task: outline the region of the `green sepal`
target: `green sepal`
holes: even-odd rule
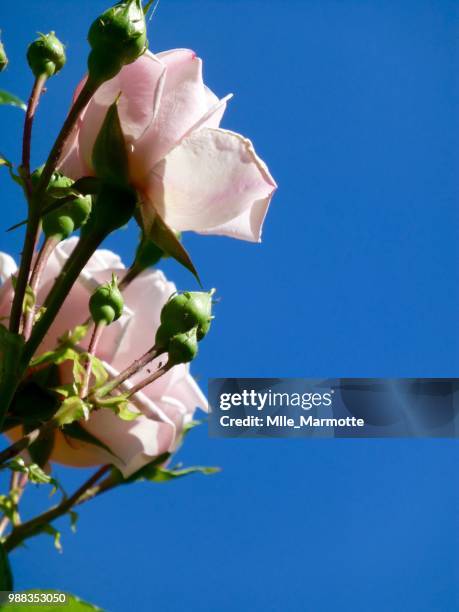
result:
[[[118,98],[109,108],[95,142],[92,154],[92,161],[93,167],[98,178],[103,180],[112,185],[117,185],[123,187],[129,187],[128,163],[128,159],[125,140],[123,134],[118,112]]]
[[[21,99],[14,95],[4,90],[0,90],[0,105],[7,105],[19,108],[26,112],[27,106]]]
[[[112,410],[121,420],[130,421],[134,420],[141,414],[137,411],[134,411],[129,408],[128,394],[121,394],[119,395],[103,398],[97,398],[96,405],[99,408],[104,408]]]
[[[203,287],[197,271],[188,253],[173,230],[164,222],[158,214],[156,214],[147,237],[152,241],[165,253],[182,265],[192,273],[201,287]]]

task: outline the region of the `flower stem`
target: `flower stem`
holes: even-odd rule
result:
[[[30,432],[12,444],[4,450],[0,452],[0,465],[15,457],[22,451],[28,448],[45,434],[59,425],[53,418],[39,427]]]
[[[22,313],[23,303],[35,247],[39,237],[40,225],[40,201],[48,186],[52,175],[58,163],[65,145],[82,111],[87,105],[97,88],[93,83],[87,81],[71,109],[50,153],[37,186],[35,193],[28,193],[29,203],[29,212],[25,239],[12,307],[9,328],[11,332],[19,333]],[[26,163],[30,164],[30,135],[24,156]],[[28,108],[32,106],[34,96],[32,94]],[[26,115],[26,125],[29,125]],[[31,123],[27,130],[31,129]],[[26,152],[29,145],[29,153]],[[34,112],[31,117],[33,121]]]
[[[31,148],[32,130],[35,113],[42,93],[47,80],[47,74],[42,74],[35,79],[30,98],[27,107],[23,133],[22,158],[22,171],[25,182],[26,192],[29,199],[32,191],[30,183],[30,160]]]
[[[66,144],[82,111],[83,111],[91,99],[97,89],[97,85],[88,79],[84,85],[77,98],[73,104],[49,155],[37,186],[37,194],[42,195],[46,190],[49,184],[51,177],[59,162]]]
[[[81,238],[62,270],[53,287],[47,297],[43,305],[45,309],[43,314],[32,330],[32,333],[24,348],[22,358],[22,364],[25,369],[47,333],[57,314],[82,270],[99,245],[105,237],[105,234],[91,233]]]
[[[18,474],[18,472],[12,472],[10,483],[10,496],[14,499],[15,511],[12,519],[13,525],[16,524],[16,520],[19,520],[18,506],[26,486],[28,482],[28,478],[27,474]],[[10,522],[10,518],[8,516],[4,515],[0,522],[0,538],[2,537]]]
[[[4,544],[6,551],[9,552],[15,548],[27,538],[40,532],[41,528],[68,512],[74,505],[78,504],[79,501],[92,486],[110,469],[110,465],[104,465],[98,470],[74,493],[68,498],[63,500],[60,504],[38,516],[14,528]]]
[[[151,375],[142,381],[130,388],[128,392],[128,398],[129,398],[136,393],[141,390],[145,387],[151,384],[158,379],[168,371],[175,365],[171,362],[167,362],[164,366],[161,367],[157,370]]]
[[[49,258],[59,241],[56,237],[51,236],[45,240],[39,253],[33,268],[30,280],[30,287],[33,294],[36,298],[42,274],[47,264]],[[25,316],[25,321],[23,330],[23,334],[26,341],[29,339],[32,329],[36,312],[36,301],[30,308],[29,312]]]
[[[115,389],[129,378],[138,372],[155,358],[164,353],[164,350],[160,349],[154,346],[142,356],[135,361],[117,376],[95,391],[95,395],[98,397],[103,397]]]

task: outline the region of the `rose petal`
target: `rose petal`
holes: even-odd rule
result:
[[[131,174],[135,184],[141,187],[149,170],[176,145],[187,131],[216,103],[214,99],[210,104],[210,96],[204,85],[202,77],[202,62],[193,51],[185,49],[179,49],[157,54],[157,58],[166,65],[166,73],[158,111],[155,119],[143,136],[135,144],[130,159]]]
[[[14,259],[9,255],[0,251],[0,284],[2,284],[9,278],[16,273],[18,268],[16,263]]]
[[[211,232],[213,228],[234,220],[253,208],[261,200],[268,206],[276,185],[264,163],[258,158],[250,141],[235,133],[219,129],[204,128],[194,132],[180,143],[166,158],[156,165],[151,174],[148,195],[151,202],[167,224],[176,230],[183,231],[190,230]],[[240,232],[235,227],[235,235],[247,240],[243,227]]]
[[[87,108],[80,122],[79,141],[81,158],[88,167],[92,167],[91,159],[93,147],[109,107],[121,93],[118,104],[118,111],[123,132],[128,146],[134,140],[140,137],[153,120],[158,108],[162,77],[165,71],[164,65],[151,52],[147,52],[133,63],[124,66],[117,76],[103,84],[97,91]]]

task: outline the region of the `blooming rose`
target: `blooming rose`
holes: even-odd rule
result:
[[[139,416],[131,421],[122,420],[109,409],[101,409],[92,413],[88,421],[80,422],[83,427],[113,451],[113,455],[99,447],[66,437],[60,431],[56,435],[51,460],[68,465],[82,467],[113,462],[127,477],[160,454],[175,450],[185,425],[191,421],[196,406],[207,410],[207,401],[189,372],[189,365],[178,365],[131,398],[130,408],[139,412]],[[145,271],[124,290],[125,309],[122,317],[104,330],[96,353],[113,377],[153,346],[162,307],[176,288],[160,271]],[[124,267],[119,257],[108,250],[98,250],[81,273],[39,350],[40,354],[55,347],[59,337],[89,317],[88,300],[95,288],[111,278],[112,273],[122,276]],[[61,242],[49,259],[38,294],[38,302],[42,303],[77,241],[77,237]],[[0,273],[5,281],[0,290],[0,317],[8,317],[13,296],[11,280],[4,278],[15,271],[10,256],[0,253]],[[67,361],[60,368],[62,382],[69,382],[71,366]],[[148,367],[130,380],[129,386],[145,378],[152,369]],[[87,349],[88,336],[81,344]],[[11,432],[12,437],[17,437],[18,432]]]
[[[179,231],[193,230],[201,233],[225,235],[251,241],[259,241],[263,222],[276,185],[265,164],[256,154],[251,142],[240,135],[218,128],[229,96],[220,100],[203,84],[201,60],[191,50],[179,49],[156,54],[147,52],[133,63],[124,67],[116,77],[102,85],[82,114],[65,152],[61,170],[74,179],[93,174],[91,157],[94,144],[108,109],[121,92],[118,108],[128,153],[130,182],[136,189],[142,202],[141,211],[144,225],[148,231],[157,213],[173,229]],[[78,87],[75,96],[82,88],[84,79]]]

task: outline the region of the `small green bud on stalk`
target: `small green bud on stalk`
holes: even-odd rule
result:
[[[74,183],[73,179],[67,177],[61,173],[56,171],[52,174],[47,190],[50,191],[53,189],[64,189],[72,186]],[[33,187],[36,187],[38,184],[44,168],[43,164],[31,174],[31,180]]]
[[[8,64],[8,59],[5,51],[4,46],[0,40],[0,72],[1,72],[6,69],[6,68]]]
[[[92,295],[89,302],[89,307],[92,318],[97,325],[101,324],[109,325],[118,319],[122,315],[124,304],[123,298],[119,290],[117,280],[114,275],[111,281],[99,287]]]
[[[198,341],[202,340],[209,330],[212,318],[212,297],[215,291],[211,290],[210,292],[186,292],[174,296],[164,306],[161,313],[161,324],[166,329],[175,333],[188,331],[194,327],[197,327],[197,337]]]
[[[177,365],[179,364],[191,362],[196,356],[198,351],[197,336],[197,328],[194,328],[186,332],[178,334],[172,337],[169,342],[168,352],[169,356],[169,364]]]
[[[91,47],[91,51],[88,60],[89,79],[99,84],[114,77],[124,65],[131,63],[144,53],[148,46],[145,17],[141,0],[123,0],[107,10],[92,23],[88,35],[88,41]]]
[[[92,204],[92,200],[91,196],[79,196],[61,206],[56,210],[45,215],[43,219],[43,231],[47,237],[55,237],[60,241],[64,240],[81,227],[87,220],[91,212]]]
[[[27,51],[27,59],[30,67],[36,79],[41,76],[51,77],[59,72],[65,64],[66,60],[65,50],[63,44],[59,41],[54,32],[47,34],[40,34],[39,38],[30,44]]]

